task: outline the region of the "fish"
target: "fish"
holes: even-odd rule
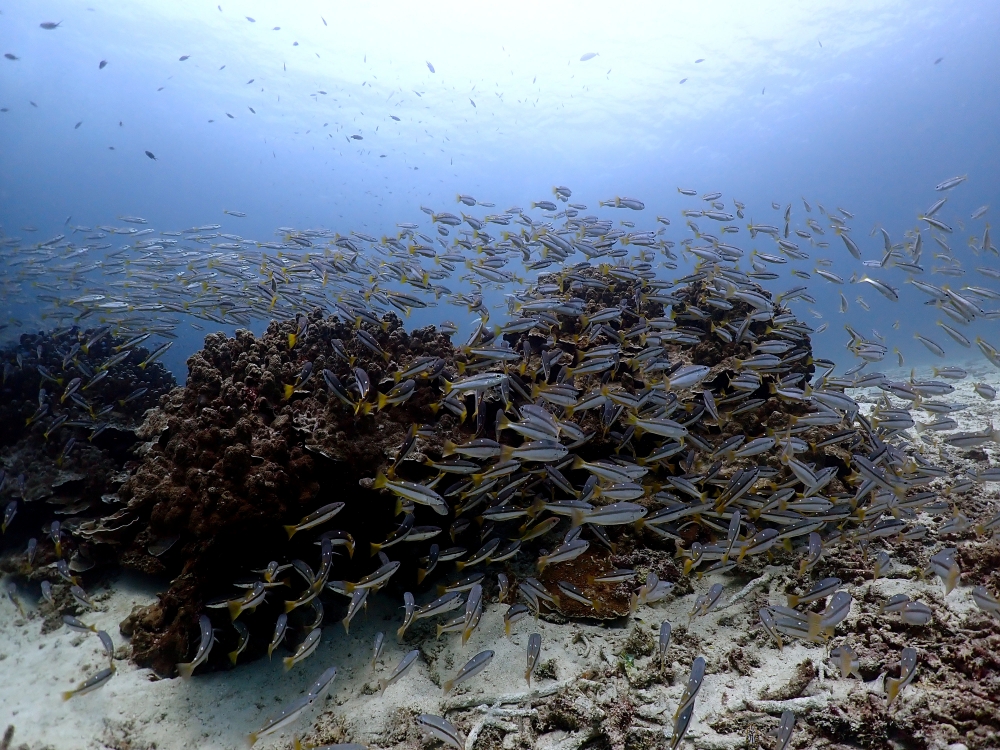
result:
[[[233,624],[234,628],[237,632],[237,646],[234,650],[229,652],[228,656],[231,664],[235,666],[239,656],[245,649],[249,643],[250,634],[249,630],[243,622],[236,620]]]
[[[466,744],[466,738],[456,727],[446,720],[438,716],[425,714],[416,716],[417,725],[428,735],[443,742],[447,746],[453,747],[457,750],[465,750]]]
[[[537,633],[532,633],[529,637],[527,647],[527,664],[525,674],[525,679],[530,689],[531,676],[536,668],[540,654],[541,644],[541,635]]]
[[[181,677],[186,678],[190,678],[197,667],[206,662],[210,653],[213,644],[215,640],[214,632],[209,618],[205,615],[201,615],[199,619],[200,637],[200,641],[195,655],[191,662],[177,664],[177,670]]]
[[[248,742],[251,747],[260,738],[282,730],[296,722],[301,715],[317,700],[319,696],[311,692],[296,699],[282,709],[276,716],[264,723],[262,727],[248,736]]]
[[[335,502],[323,506],[312,513],[302,518],[298,524],[290,525],[285,525],[284,528],[290,540],[297,532],[318,526],[331,519],[345,507],[345,502]]]
[[[788,746],[793,732],[796,716],[792,711],[786,710],[781,713],[779,726],[767,733],[777,739],[774,745],[774,750],[785,750]]]
[[[315,652],[321,640],[322,632],[320,628],[315,628],[310,632],[299,646],[294,654],[283,659],[283,667],[285,672],[289,671],[295,664],[299,663]]]
[[[838,666],[844,679],[846,679],[853,674],[863,681],[863,678],[859,670],[860,666],[860,662],[856,653],[848,645],[842,645],[831,650],[830,657]]]
[[[274,630],[274,634],[267,648],[269,659],[271,658],[275,649],[284,639],[287,633],[288,617],[287,613],[280,613],[277,619]]]
[[[448,680],[443,683],[443,693],[448,694],[455,686],[464,682],[477,675],[487,668],[496,653],[491,650],[486,650],[481,652],[468,661],[459,671],[454,678]]]
[[[660,625],[658,643],[658,653],[661,669],[664,668],[666,655],[669,646],[671,634],[671,625],[669,621],[664,620]]]
[[[911,647],[904,647],[901,653],[900,666],[900,678],[885,677],[885,689],[888,699],[888,705],[892,705],[902,692],[913,680],[916,675],[917,663],[917,651]]]
[[[18,504],[17,500],[11,500],[5,508],[2,523],[0,526],[0,533],[5,533],[8,527],[9,527],[17,513],[18,509]]]
[[[379,679],[378,683],[380,692],[384,693],[386,688],[399,680],[413,665],[420,654],[419,649],[414,649],[405,654],[401,661],[394,669],[387,678]]]
[[[949,190],[959,185],[968,179],[968,175],[963,175],[950,178],[943,181],[936,185],[934,189],[939,192]]]
[[[61,694],[63,701],[67,701],[76,696],[82,695],[96,690],[104,686],[114,676],[116,669],[113,664],[108,667],[99,671],[72,690],[66,691]]]
[[[975,586],[972,591],[973,599],[977,607],[982,611],[993,617],[1000,619],[1000,601],[984,586]]]

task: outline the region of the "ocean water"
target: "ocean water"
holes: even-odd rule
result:
[[[690,720],[699,732],[765,728],[757,699],[802,694],[802,675],[820,669],[799,712],[797,735],[861,744],[995,747],[988,678],[966,655],[995,647],[983,618],[997,606],[987,531],[998,529],[996,388],[1000,358],[1000,260],[990,226],[1000,208],[1000,4],[993,0],[401,3],[8,0],[0,5],[0,334],[6,432],[21,433],[0,455],[3,644],[0,722],[33,746],[242,747],[281,710],[308,708],[283,734],[338,735],[385,745],[418,735],[418,710],[458,718],[438,690],[476,650],[492,665],[472,684],[486,720],[513,716],[531,742],[538,726],[621,728],[617,715],[652,717],[678,746]],[[322,306],[329,315],[399,312],[408,327],[454,322],[456,344],[518,312],[518,296],[541,275],[586,263],[675,279],[722,266],[721,252],[813,327],[812,350],[845,378],[863,364],[851,341],[885,348],[866,368],[899,380],[930,365],[962,365],[911,401],[902,382],[863,389],[822,377],[807,387],[797,345],[768,384],[784,399],[810,403],[783,415],[746,383],[688,388],[708,367],[679,368],[676,352],[627,345],[627,369],[644,373],[626,383],[617,355],[562,364],[557,380],[592,363],[612,390],[588,390],[564,409],[529,410],[559,400],[546,359],[521,392],[516,445],[448,446],[508,429],[510,380],[488,373],[504,402],[475,398],[475,418],[414,425],[429,408],[370,413],[377,397],[415,393],[418,378],[364,385],[381,362],[350,371],[324,337],[322,360],[360,394],[340,409],[335,374],[288,356],[280,405],[253,376],[238,384],[248,412],[205,394],[169,408],[172,435],[133,453],[127,426],[156,397],[137,381],[102,403],[111,361],[138,358],[103,341],[85,369],[72,361],[74,336],[8,349],[24,333],[105,326],[123,340],[138,336],[183,383],[188,359],[212,332],[255,331]],[[526,631],[505,637],[494,581],[538,608],[538,590],[563,591],[573,627],[535,618],[546,666],[554,703],[583,705],[590,687],[613,721],[547,719],[520,690]],[[439,638],[388,696],[372,689],[430,630],[426,621],[394,639],[404,587],[426,606],[436,585],[518,556],[483,575],[471,647]],[[802,620],[778,616],[782,595],[809,591],[808,574],[832,592],[822,638],[858,649],[867,685],[847,688],[803,644]],[[268,562],[305,559],[306,579],[255,610],[242,586]],[[595,560],[629,581],[641,618],[593,623],[608,588],[594,586]],[[127,652],[96,673],[97,638],[50,626],[70,610]],[[679,625],[670,653],[634,659],[629,643],[656,620]],[[796,581],[763,565],[780,528],[795,557]],[[625,555],[582,555],[603,524],[619,527]],[[337,558],[313,536],[343,508],[329,539],[358,541],[361,554]],[[576,507],[563,537],[564,505],[537,519],[544,493],[602,502]],[[926,624],[875,607],[904,592],[929,612]],[[35,352],[38,404],[6,378]],[[335,708],[311,709],[322,689],[304,690],[336,663]],[[397,577],[358,618],[362,580]],[[312,622],[303,606],[321,587],[342,595],[349,579],[352,604],[330,595]],[[57,694],[103,674],[106,686],[64,705]],[[632,680],[667,658],[674,687]],[[307,642],[321,645],[290,675],[276,664]],[[783,624],[776,651],[756,637],[769,612]],[[177,663],[199,668],[194,680],[151,680],[148,665],[171,675]],[[462,399],[433,405],[454,415],[466,401],[467,382],[435,386]],[[162,577],[121,575],[115,562],[158,570]],[[605,611],[623,617],[629,601],[619,586]],[[415,499],[398,529],[392,494]],[[64,560],[86,588],[69,594]],[[922,672],[899,705],[890,691],[912,679]],[[327,423],[304,435],[325,400]],[[283,644],[273,660],[261,658],[269,641]],[[679,690],[689,672],[689,709]],[[526,702],[524,713],[493,710]]]
[[[694,217],[697,228],[745,251],[740,267],[750,271],[750,251],[782,255],[772,236],[748,234],[749,221],[783,227],[784,210],[791,205],[791,237],[809,257],[770,267],[781,276],[762,285],[776,293],[803,284],[814,301],[793,301],[795,312],[817,329],[816,354],[853,366],[845,324],[889,348],[886,364],[915,364],[940,361],[912,336],[919,332],[945,347],[948,357],[980,356],[955,344],[936,324],[939,319],[1000,346],[994,319],[955,324],[907,282],[910,277],[951,288],[1000,288],[1000,281],[976,270],[1000,266],[982,239],[1000,201],[1000,102],[998,91],[1000,8],[993,2],[758,2],[674,3],[423,4],[63,2],[23,0],[3,4],[0,22],[0,115],[1,337],[54,326],[52,311],[122,278],[105,272],[124,257],[149,256],[126,234],[86,240],[105,227],[179,231],[208,224],[247,240],[237,252],[252,266],[263,251],[251,241],[287,243],[288,228],[395,236],[410,221],[429,237],[439,237],[423,207],[478,217],[519,206],[534,222],[565,223],[531,203],[553,199],[553,185],[569,186],[580,216],[630,222],[676,244],[677,270],[652,262],[665,279],[689,273],[697,261],[681,243],[698,239],[680,211],[710,208],[700,196],[718,190],[725,212],[735,213],[734,199],[747,207],[736,234],[720,234],[718,221]],[[883,259],[882,226],[900,248],[922,232],[922,275],[895,268],[866,268],[850,256],[819,207],[846,220],[867,261]],[[178,375],[206,332],[240,327],[173,312],[146,316],[176,340],[163,361]],[[453,320],[467,331],[475,315],[441,294],[435,306],[412,312],[407,325]],[[894,303],[867,284],[834,285],[816,276],[817,258],[846,280],[866,273],[900,290]],[[492,321],[503,319],[514,284],[484,285]],[[934,216],[955,231],[935,231],[917,218],[941,196],[949,200]],[[129,286],[132,298],[155,299],[157,282],[146,277]],[[455,295],[473,290],[460,268],[442,283]],[[618,195],[641,200],[643,211],[598,206]],[[498,241],[503,231],[533,231],[515,223],[485,228]],[[962,174],[968,179],[949,191],[934,191],[941,181]],[[195,259],[223,239],[189,244]],[[459,192],[496,207],[459,205]],[[524,280],[532,276],[515,259],[508,267]],[[824,227],[821,237],[804,224],[811,217]],[[988,313],[998,302],[979,296],[979,307]],[[122,216],[146,219],[146,225],[122,223]],[[267,318],[254,317],[250,327],[260,332]],[[274,314],[289,318],[296,310],[279,306]],[[935,273],[946,265],[963,275]]]

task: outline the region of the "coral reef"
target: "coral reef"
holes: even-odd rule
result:
[[[0,399],[0,497],[6,509],[17,508],[2,541],[6,550],[21,548],[32,538],[37,541],[32,553],[19,558],[4,556],[4,569],[34,578],[54,577],[42,567],[56,560],[56,541],[73,572],[86,571],[99,562],[115,564],[118,525],[113,520],[99,521],[118,500],[116,492],[128,474],[136,432],[145,412],[176,383],[171,373],[155,360],[145,364],[152,354],[134,338],[130,341],[114,334],[110,326],[90,329],[70,328],[21,336],[18,343],[0,351],[3,371]],[[58,521],[59,531],[53,534],[52,521]]]
[[[700,280],[667,292],[586,269],[576,273],[545,277],[524,297],[525,303],[556,293],[560,302],[540,315],[529,308],[505,330],[480,328],[466,347],[454,347],[448,336],[430,327],[406,333],[397,318],[344,320],[316,313],[271,325],[259,340],[243,330],[234,337],[208,336],[204,350],[189,358],[189,380],[146,417],[144,462],[120,490],[128,513],[142,519],[141,529],[121,558],[127,566],[170,573],[174,580],[157,605],[134,613],[121,627],[133,639],[133,658],[166,675],[193,650],[198,615],[209,605],[235,599],[230,586],[273,561],[316,560],[315,533],[288,538],[283,527],[332,502],[346,503],[331,526],[351,535],[360,552],[351,559],[337,558],[337,577],[355,581],[379,566],[369,558],[368,546],[390,540],[396,526],[393,500],[373,487],[372,478],[382,471],[425,487],[430,479],[450,502],[444,517],[418,503],[416,524],[436,523],[469,558],[491,538],[518,539],[538,513],[537,504],[566,493],[542,467],[549,462],[574,487],[587,489],[588,472],[575,463],[614,460],[642,464],[664,441],[654,433],[641,434],[627,424],[626,409],[608,398],[596,409],[567,410],[546,395],[573,382],[576,394],[611,385],[627,404],[659,384],[667,404],[682,405],[665,387],[665,377],[683,367],[704,366],[698,392],[679,387],[694,449],[684,446],[649,465],[650,472],[636,501],[643,513],[680,500],[659,475],[683,476],[712,457],[710,449],[741,433],[749,437],[788,428],[790,418],[808,412],[806,405],[774,396],[775,385],[802,383],[812,374],[807,331],[778,306],[767,316],[742,300],[714,308],[708,303],[717,292]],[[564,532],[548,532],[527,542],[502,565],[514,585],[536,574],[554,599],[553,613],[574,617],[627,616],[634,584],[593,580],[635,560],[640,574],[657,573],[668,585],[682,577],[669,558],[677,542],[684,547],[708,541],[716,532],[702,523],[677,526],[584,525],[596,544],[570,565],[555,564],[537,573],[536,557],[559,545]],[[570,453],[557,449],[558,460],[517,464],[480,492],[489,464],[473,467],[477,477],[471,485],[443,461],[444,444],[496,437],[511,450],[531,440],[497,427],[524,403],[544,405],[571,431],[587,435]],[[780,375],[738,373],[777,316],[794,341],[795,356],[785,356]],[[421,585],[415,578],[430,545],[404,541],[386,550],[402,564],[389,589],[424,591],[454,566],[444,563]],[[249,617],[255,633],[246,656],[262,653],[284,600],[297,598],[286,591],[267,596]],[[526,510],[517,521],[494,523],[468,511],[508,503]],[[450,384],[474,374],[493,373],[504,386],[465,391],[456,399]],[[740,460],[719,461],[708,479],[724,488],[740,470]],[[572,371],[611,346],[615,363],[593,373]],[[422,425],[415,449],[400,463],[398,453],[413,425]],[[838,448],[815,451],[802,444],[821,465],[838,462]],[[414,383],[405,400],[378,408],[407,379]],[[720,417],[711,418],[700,394],[712,391],[720,401]],[[655,340],[659,370],[650,367],[642,353]],[[574,585],[582,600],[560,595],[559,583]],[[237,633],[224,627],[225,650],[236,648]],[[611,504],[613,497],[595,496],[589,483],[593,507]],[[782,470],[777,455],[767,457],[770,476]],[[725,325],[736,329],[737,337],[712,334]],[[148,553],[166,540],[172,547],[163,555]],[[814,440],[825,430],[815,426],[805,436]],[[618,313],[593,321],[608,309]],[[661,317],[672,304],[671,319]]]

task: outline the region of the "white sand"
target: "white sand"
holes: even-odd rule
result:
[[[192,680],[156,680],[149,671],[131,666],[120,648],[116,676],[101,690],[63,702],[59,695],[105,665],[99,639],[61,629],[43,636],[36,606],[26,600],[27,620],[7,597],[0,599],[0,729],[15,724],[13,748],[25,743],[29,748],[188,748],[202,750],[246,747],[246,736],[298,695],[330,664],[340,669],[329,698],[298,721],[289,732],[262,739],[256,747],[289,747],[291,736],[314,729],[321,740],[341,736],[377,747],[421,747],[420,734],[412,727],[412,713],[456,714],[451,709],[474,707],[457,721],[475,736],[484,723],[505,733],[504,747],[531,746],[553,750],[576,750],[591,736],[589,730],[551,732],[535,738],[517,707],[526,705],[525,650],[528,634],[537,628],[543,639],[542,663],[555,659],[555,678],[534,681],[532,695],[558,694],[595,721],[608,718],[629,700],[633,705],[632,731],[665,739],[671,735],[672,717],[694,656],[705,655],[709,669],[684,746],[708,749],[745,747],[743,733],[718,734],[708,725],[734,711],[755,710],[769,727],[784,708],[800,712],[857,691],[881,692],[881,679],[869,683],[841,679],[822,647],[792,642],[779,652],[770,641],[745,637],[757,619],[756,587],[734,604],[727,603],[744,586],[730,578],[708,576],[694,581],[695,593],[642,609],[626,627],[522,621],[511,639],[503,637],[503,605],[490,604],[477,632],[463,649],[458,636],[445,634],[438,642],[396,644],[395,631],[402,617],[397,603],[377,595],[366,614],[357,616],[348,637],[339,624],[327,624],[318,652],[286,675],[278,658],[243,664],[233,671],[196,675]],[[675,637],[667,656],[674,676],[672,687],[657,680],[643,689],[631,686],[653,668],[652,659],[640,656],[610,679],[602,675],[615,664],[633,628],[645,628],[654,642],[661,619],[671,620],[677,634],[686,623],[695,597],[717,581],[726,585],[721,608],[691,623],[686,636]],[[970,589],[962,586],[945,599],[937,580],[913,581],[899,577],[846,587],[857,601],[872,586],[880,600],[901,591],[931,602],[946,617],[961,618],[972,606]],[[131,575],[115,577],[110,594],[94,589],[101,610],[81,618],[109,632],[121,644],[118,625],[135,605],[153,602],[155,593]],[[953,415],[963,430],[980,429],[996,417],[998,402],[988,403],[972,392],[972,381],[986,380],[1000,387],[1000,375],[983,360],[968,363],[973,375],[942,400],[968,403],[971,408]],[[472,656],[488,647],[497,653],[488,669],[445,699],[439,686]],[[801,697],[786,701],[766,700],[766,696],[786,685],[807,658],[821,667]],[[423,652],[415,667],[380,697],[375,677],[387,675],[406,651],[420,645]],[[961,467],[972,465],[944,444],[939,434],[910,435],[932,462],[944,451]],[[761,581],[770,603],[784,604],[783,570],[769,569]],[[749,676],[719,669],[740,640],[745,661],[753,665]],[[374,634],[384,629],[389,640],[376,675],[369,668]],[[920,700],[920,683],[907,688],[902,704]],[[1000,445],[985,446],[993,466],[1000,462]],[[981,495],[996,498],[998,485],[985,485]],[[849,633],[858,606],[837,634]],[[878,392],[854,393],[871,401]],[[475,747],[500,746],[480,741]]]

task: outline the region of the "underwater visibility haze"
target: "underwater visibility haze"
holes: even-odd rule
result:
[[[404,748],[426,740],[457,748],[728,747],[878,748],[1000,748],[1000,464],[1000,258],[991,224],[1000,204],[1000,5],[989,0],[603,3],[68,2],[15,0],[0,6],[0,543],[2,664],[0,724],[33,747],[235,745]]]

